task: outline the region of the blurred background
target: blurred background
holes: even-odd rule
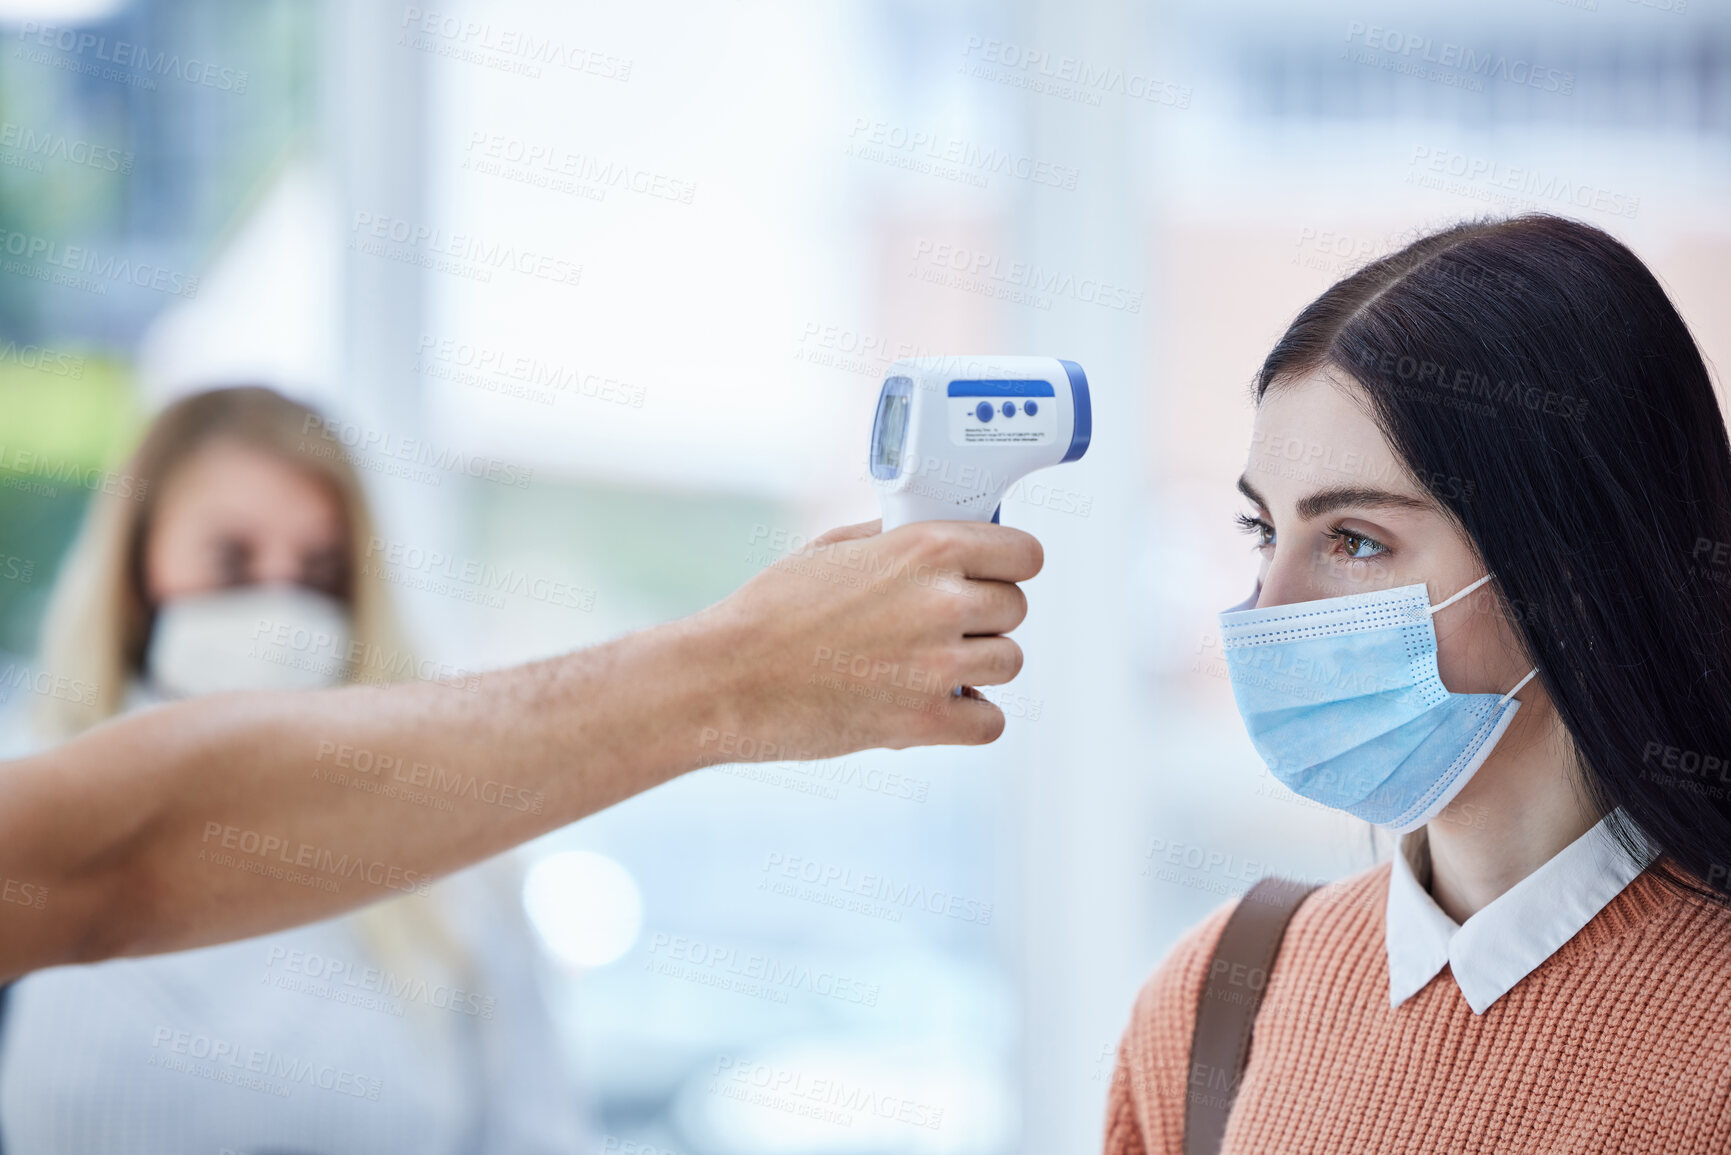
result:
[[[1719,0],[1435,0],[1281,3],[1270,0],[789,0],[383,3],[376,0],[0,0],[0,667],[7,710],[24,706],[46,598],[87,503],[118,471],[151,414],[190,390],[263,383],[320,408],[363,472],[384,543],[408,560],[390,579],[418,648],[445,666],[468,671],[557,653],[701,609],[824,528],[877,516],[863,457],[878,382],[896,357],[947,352],[1040,353],[1086,366],[1098,421],[1087,458],[1018,486],[1002,517],[1045,541],[1046,571],[1030,585],[1024,674],[997,692],[1010,724],[996,745],[715,768],[685,778],[525,848],[523,904],[543,953],[544,983],[597,1150],[696,1154],[1082,1151],[1097,1143],[1114,1048],[1139,982],[1184,928],[1267,871],[1330,879],[1366,867],[1379,852],[1366,827],[1293,798],[1264,772],[1237,721],[1212,619],[1250,591],[1255,562],[1231,523],[1250,424],[1250,375],[1294,313],[1340,275],[1429,229],[1469,217],[1539,209],[1590,221],[1629,243],[1664,281],[1715,367],[1731,342],[1731,9]],[[751,1091],[766,1081],[860,1089],[852,1111],[814,1117]],[[850,889],[869,874],[887,884],[870,903]],[[886,1118],[871,1100],[917,1107]]]

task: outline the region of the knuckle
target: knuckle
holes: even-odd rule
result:
[[[923,634],[928,637],[946,638],[963,632],[966,615],[966,601],[941,587],[920,583],[909,583],[912,588],[911,592],[913,611]]]
[[[959,683],[960,668],[957,656],[952,648],[945,648],[934,653],[927,663],[928,677],[928,690],[935,694],[950,692],[951,687]]]
[[[967,629],[971,615],[971,609],[966,598],[942,591],[938,596],[940,609],[939,620],[947,634],[961,634]]]
[[[919,522],[922,531],[915,543],[918,558],[937,569],[959,569],[955,561],[960,549],[961,541],[958,531],[954,525],[944,522]]]

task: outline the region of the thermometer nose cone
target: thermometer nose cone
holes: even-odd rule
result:
[[[1073,361],[1061,360],[1061,364],[1065,370],[1071,384],[1074,415],[1074,425],[1070,448],[1061,461],[1066,462],[1077,460],[1085,454],[1091,438],[1091,403],[1088,383],[1082,367]]]

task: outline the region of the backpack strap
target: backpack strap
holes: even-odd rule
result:
[[[0,1042],[3,1042],[5,1013],[8,1001],[16,980],[12,982],[0,983]],[[0,1155],[4,1155],[4,1120],[0,1118]]]
[[[1186,1086],[1183,1155],[1213,1155],[1220,1151],[1231,1109],[1249,1057],[1253,1026],[1279,946],[1292,915],[1316,886],[1270,875],[1260,879],[1249,889],[1229,916],[1214,951],[1196,1015]]]

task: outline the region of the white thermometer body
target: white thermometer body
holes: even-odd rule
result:
[[[1091,438],[1091,403],[1085,374],[1077,363],[1048,357],[943,356],[900,360],[891,366],[881,389],[871,438],[870,472],[881,503],[884,531],[919,520],[995,521],[1006,490],[1029,472],[1082,457]]]

